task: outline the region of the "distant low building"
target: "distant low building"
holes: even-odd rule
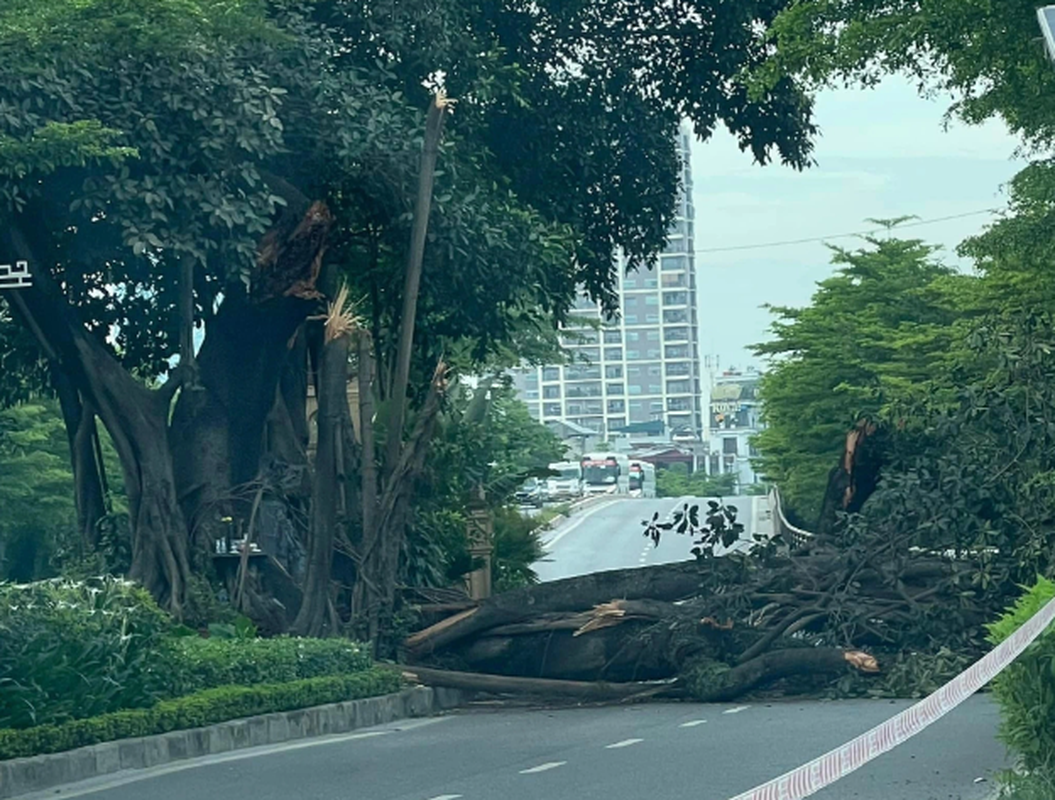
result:
[[[756,368],[750,367],[741,372],[734,369],[727,370],[716,377],[712,386],[709,406],[710,424],[710,448],[708,472],[713,475],[735,472],[740,487],[758,483],[761,477],[754,470],[751,460],[758,454],[750,440],[763,429],[761,402],[758,393],[761,374]]]

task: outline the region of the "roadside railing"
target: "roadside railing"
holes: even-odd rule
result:
[[[789,545],[802,546],[814,535],[791,524],[787,519],[784,513],[778,487],[773,486],[768,495],[769,504],[773,514],[774,526],[774,532],[782,537]]]

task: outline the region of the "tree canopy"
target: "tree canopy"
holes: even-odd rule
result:
[[[800,517],[812,524],[817,518],[830,471],[842,454],[846,433],[861,419],[878,419],[899,405],[948,387],[969,318],[972,278],[958,274],[938,261],[935,248],[917,240],[872,237],[859,250],[833,249],[834,276],[819,283],[810,305],[804,308],[773,307],[772,339],[754,346],[754,351],[773,362],[762,378],[761,389],[766,427],[757,437],[760,471],[777,485]]]

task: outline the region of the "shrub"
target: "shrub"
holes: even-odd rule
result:
[[[56,724],[126,708],[146,707],[155,702],[163,690],[162,639],[171,626],[170,618],[160,610],[148,593],[130,582],[105,576],[77,582],[59,579],[23,585],[0,584],[0,727],[18,728],[44,724]]]
[[[151,708],[121,711],[55,725],[46,725],[20,730],[0,730],[0,760],[59,752],[109,741],[152,735],[215,724],[243,717],[286,711],[380,695],[397,691],[403,686],[399,672],[374,667],[366,672],[247,687],[223,687],[206,690],[190,696],[160,702]]]
[[[268,684],[359,672],[369,669],[372,663],[368,647],[346,640],[336,639],[308,639],[284,637],[269,639],[228,639],[185,637],[173,640],[170,646],[168,695],[177,696],[220,686]]]
[[[1055,717],[1055,630],[1050,629],[1044,633],[995,679],[993,692],[1000,705],[1002,718],[1000,738],[1017,756],[1024,776],[1009,776],[1008,784],[1016,797],[1027,797],[1032,785],[1039,792],[1055,789],[1055,727],[1051,724]],[[991,642],[999,643],[1008,637],[1055,596],[1055,582],[1040,578],[997,622],[988,626]]]

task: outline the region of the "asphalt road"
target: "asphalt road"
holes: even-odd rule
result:
[[[552,531],[546,542],[547,557],[533,566],[542,581],[546,581],[585,574],[596,571],[635,567],[680,561],[690,558],[691,541],[688,536],[669,533],[664,536],[657,548],[643,536],[642,520],[650,519],[657,510],[663,520],[686,502],[704,504],[706,499],[680,498],[647,499],[635,498],[614,498],[602,500],[575,513],[566,521]],[[735,497],[726,498],[724,502],[737,508],[739,522],[744,525],[746,539],[759,530],[755,505],[765,502],[765,498]]]
[[[742,705],[663,704],[558,710],[485,710],[389,725],[356,734],[230,754],[209,759],[47,793],[50,798],[92,797],[101,800],[184,800],[191,798],[234,800],[618,800],[725,800],[831,749],[905,708],[908,702],[854,701]],[[813,797],[825,800],[982,800],[993,790],[993,781],[974,782],[1004,767],[1002,748],[995,743],[996,709],[985,697],[976,697],[920,735]]]

